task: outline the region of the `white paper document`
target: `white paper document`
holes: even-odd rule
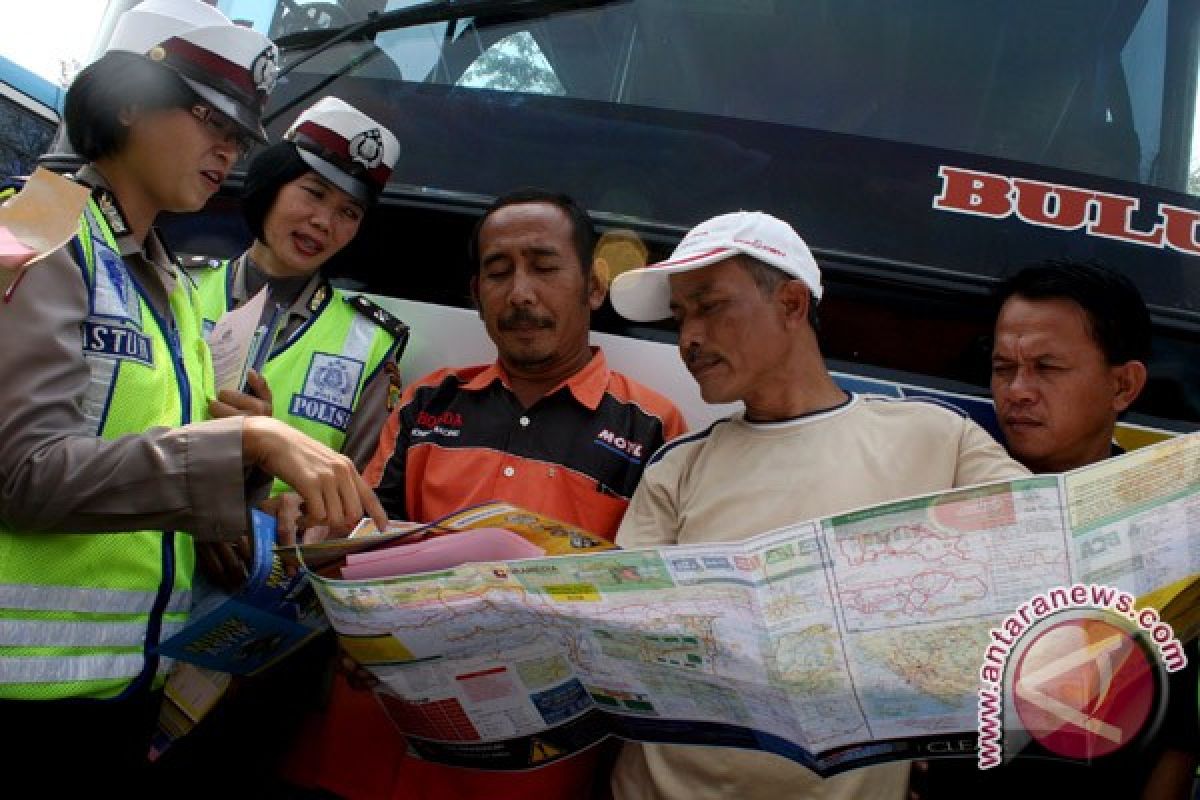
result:
[[[217,322],[208,337],[208,341],[212,356],[217,391],[228,389],[240,390],[244,384],[246,373],[259,346],[264,333],[259,324],[265,305],[268,301],[268,289],[265,287],[241,307],[225,314]]]

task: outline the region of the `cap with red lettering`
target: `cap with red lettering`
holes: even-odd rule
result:
[[[718,216],[697,225],[685,236],[668,260],[621,274],[614,280],[611,289],[611,299],[614,309],[623,316],[634,321],[654,321],[670,316],[670,294],[668,278],[672,274],[698,269],[741,254],[747,255],[776,268],[806,284],[815,300],[819,300],[823,293],[820,270],[803,239],[786,222],[763,212],[739,211]]]
[[[146,0],[120,16],[108,47],[109,51],[127,51],[140,54],[175,71],[202,100],[230,118],[254,137],[265,142],[266,136],[261,120],[264,106],[277,77],[279,57],[277,48],[267,37],[251,29],[235,25],[219,10],[199,0]]]
[[[300,157],[316,172],[363,203],[370,204],[377,198],[389,179],[400,151],[399,142],[390,131],[368,116],[336,97],[325,97],[302,113],[284,135],[284,139],[294,144]]]

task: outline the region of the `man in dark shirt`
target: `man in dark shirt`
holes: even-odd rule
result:
[[[999,288],[990,382],[998,420],[1010,454],[1035,473],[1060,472],[1082,467],[1124,452],[1113,438],[1118,417],[1131,406],[1145,386],[1151,346],[1151,321],[1139,291],[1126,277],[1096,265],[1049,260],[1020,270]],[[955,798],[1061,797],[1064,785],[1072,787],[1072,795],[1124,798],[1188,799],[1196,766],[1196,672],[1194,663],[1169,677],[1167,715],[1143,750],[1122,750],[1086,765],[1064,761],[1023,758],[983,773],[973,761],[931,762],[926,773],[913,780],[924,800]]]
[[[992,359],[991,385],[998,419],[1011,455],[1035,472],[1062,472],[1102,460],[1110,455],[1117,417],[1130,407],[1145,386],[1151,339],[1150,317],[1135,286],[1125,277],[1094,265],[1049,261],[1020,271],[1002,286]]]

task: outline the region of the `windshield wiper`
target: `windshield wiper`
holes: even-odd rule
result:
[[[363,20],[337,28],[297,32],[279,37],[274,43],[283,51],[313,47],[317,49],[284,67],[281,76],[340,42],[358,39],[369,39],[380,32],[467,17],[509,16],[514,17],[540,16],[555,12],[609,4],[616,0],[433,0],[418,5],[382,12],[370,12]]]
[[[298,32],[280,37],[275,41],[281,51],[314,48],[297,59],[288,63],[279,71],[278,78],[283,77],[301,65],[343,42],[355,40],[368,41],[378,33],[419,25],[465,18],[502,17],[506,19],[543,16],[556,12],[604,5],[624,0],[432,0],[426,3],[385,12],[371,12],[363,20],[337,28]],[[375,54],[371,52],[352,60],[342,68],[302,94],[264,117],[264,125],[272,121],[325,87]]]

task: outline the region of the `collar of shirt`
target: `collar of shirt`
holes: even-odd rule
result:
[[[591,411],[596,411],[608,386],[610,372],[603,352],[597,347],[591,347],[592,357],[584,367],[542,396],[547,397],[566,387],[578,403]],[[481,391],[498,381],[511,392],[510,381],[499,359],[476,375],[460,388],[467,391]]]
[[[159,276],[168,295],[173,289],[178,276],[177,266],[174,257],[167,248],[158,230],[152,227],[148,233],[144,243],[137,242],[130,231],[119,235],[113,231],[119,254],[125,258],[140,256]],[[117,201],[106,179],[92,164],[86,164],[74,176],[78,182],[95,190],[100,189],[107,191],[115,204]],[[118,214],[122,214],[118,204],[115,209]]]
[[[285,322],[280,326],[277,342],[286,341],[295,330],[313,315],[312,302],[314,295],[323,288],[328,299],[332,294],[332,288],[319,270],[311,276],[307,283],[287,308]],[[251,266],[247,251],[231,262],[230,269],[234,270],[231,288],[235,306],[239,306],[250,299],[246,283],[247,268]],[[272,283],[268,277],[267,284]]]

